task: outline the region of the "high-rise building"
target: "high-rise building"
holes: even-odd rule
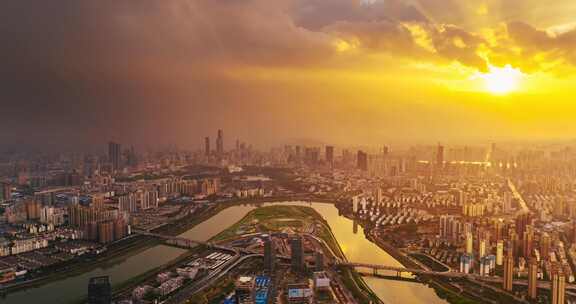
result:
[[[101,210],[94,208],[88,207],[84,207],[80,205],[71,205],[68,207],[69,221],[71,226],[78,227],[83,227],[87,225],[92,222],[97,222],[111,220],[118,218],[120,214],[117,209],[105,209]]]
[[[265,269],[271,272],[273,272],[275,268],[276,257],[276,253],[274,241],[273,241],[272,237],[269,237],[265,239],[264,244],[264,263]]]
[[[548,233],[544,232],[541,237],[540,244],[540,252],[542,260],[547,261],[550,255],[550,251],[551,241],[550,235]]]
[[[127,236],[128,232],[128,226],[126,222],[123,218],[119,218],[114,221],[114,240],[119,240]]]
[[[138,192],[140,195],[140,206],[139,206],[141,210],[154,209],[158,208],[158,203],[159,195],[158,191],[147,191],[145,190]]]
[[[519,246],[520,242],[518,238],[518,234],[517,234],[513,231],[512,230],[510,237],[508,249],[512,254],[514,258],[517,258],[519,255],[520,250],[518,249],[522,246]]]
[[[438,144],[437,148],[436,157],[436,163],[438,167],[438,168],[442,168],[444,164],[444,146]]]
[[[375,203],[378,205],[382,204],[384,199],[383,194],[382,188],[380,187],[376,187],[375,192],[374,190]]]
[[[533,247],[533,234],[534,236],[533,230],[531,226],[528,226],[528,229],[524,232],[523,243],[523,255],[525,259],[529,259],[532,255]]]
[[[326,146],[325,151],[325,156],[327,164],[331,167],[333,167],[334,163],[334,147],[332,146]]]
[[[223,130],[219,129],[217,134],[216,147],[216,151],[218,155],[222,155],[224,152],[224,145]]]
[[[556,267],[552,272],[552,289],[551,291],[552,295],[552,299],[551,304],[565,304],[565,289],[566,279],[561,267]]]
[[[138,164],[138,157],[135,151],[135,150],[134,146],[131,146],[129,150],[126,151],[127,158],[126,162],[128,166],[132,167],[136,167]]]
[[[537,288],[538,264],[536,258],[531,258],[529,262],[528,277],[528,295],[530,299],[536,299],[537,295]]]
[[[105,195],[102,193],[95,193],[90,195],[90,207],[92,207],[96,209],[104,209]]]
[[[104,276],[100,277],[96,277],[90,278],[88,286],[88,304],[110,304],[112,300],[112,296],[110,280],[108,276]]]
[[[460,272],[465,273],[470,273],[471,267],[472,256],[469,254],[463,254],[460,258]]]
[[[390,148],[386,145],[384,145],[383,148],[382,153],[383,151],[383,156],[386,157],[387,157],[390,151]]]
[[[497,243],[496,258],[496,263],[498,266],[502,266],[503,262],[503,256],[504,242],[501,240],[500,239]]]
[[[33,220],[40,219],[42,205],[40,202],[33,200],[32,200],[25,202],[26,216],[28,220]]]
[[[319,271],[323,271],[324,269],[324,254],[320,251],[319,251],[315,253],[315,268],[317,272]]]
[[[97,227],[98,233],[98,239],[99,243],[104,244],[110,243],[110,242],[114,241],[114,230],[115,226],[113,221],[103,221],[105,222],[100,222]]]
[[[314,147],[306,147],[304,150],[304,161],[307,165],[314,166],[318,164],[320,157],[320,152],[321,152],[320,148]]]
[[[514,262],[514,258],[512,254],[512,252],[509,248],[507,256],[504,259],[504,272],[503,285],[503,289],[507,291],[512,291],[513,285],[513,276]]]
[[[468,232],[466,235],[466,253],[470,255],[474,254],[473,253],[473,236],[471,232]]]
[[[0,182],[0,202],[10,200],[12,195],[12,188],[10,184],[8,183]]]
[[[481,239],[479,243],[479,258],[482,258],[486,256],[486,241],[485,239]]]
[[[126,193],[128,194],[119,195],[118,198],[118,208],[120,211],[124,211],[129,213],[133,213],[137,211],[137,202],[136,195],[133,193]]]
[[[210,156],[210,139],[209,137],[205,137],[204,148],[204,153],[206,157]]]
[[[504,224],[502,219],[499,219],[495,221],[494,224],[495,241],[498,241],[503,239],[504,229]]]
[[[303,272],[305,269],[304,250],[302,236],[294,236],[290,238],[291,256],[291,266],[293,271],[298,272]]]
[[[364,171],[367,171],[368,169],[368,154],[362,151],[358,151],[357,154],[357,169]]]
[[[115,171],[119,170],[121,167],[121,145],[117,143],[113,142],[109,142],[108,149],[108,159],[111,165],[112,165],[112,169]]]
[[[527,226],[531,225],[532,219],[530,214],[525,212],[520,214],[516,217],[515,223],[516,227],[516,234],[521,237],[523,236]]]

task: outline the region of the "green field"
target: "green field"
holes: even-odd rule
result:
[[[220,241],[234,238],[239,235],[258,232],[280,232],[287,228],[300,229],[318,220],[321,220],[321,216],[312,208],[300,206],[268,206],[255,209],[248,213],[245,217],[216,236],[211,240]]]

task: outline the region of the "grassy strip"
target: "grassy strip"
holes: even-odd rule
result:
[[[247,214],[239,221],[223,231],[210,240],[215,241],[220,241],[232,238],[236,236],[236,232],[243,226],[247,226],[253,223],[257,223],[262,226],[263,230],[275,231],[281,226],[286,226],[286,222],[281,225],[275,220],[284,218],[289,219],[294,219],[311,222],[319,216],[312,208],[301,206],[289,206],[281,205],[279,206],[273,206],[261,207],[251,211]]]

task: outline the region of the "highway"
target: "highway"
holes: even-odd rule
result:
[[[166,300],[161,303],[168,304],[175,304],[184,303],[192,297],[196,293],[201,291],[206,288],[210,286],[217,280],[223,277],[231,270],[240,264],[244,262],[249,259],[253,258],[262,257],[262,254],[249,254],[241,257],[237,256],[221,267],[209,273],[207,276],[192,284],[184,287],[175,292],[175,294],[171,296]]]
[[[517,200],[522,210],[521,212],[526,213],[530,212],[530,210],[527,205],[525,201],[519,192],[514,184],[511,179],[508,179],[507,182],[509,188],[512,193],[513,197]]]

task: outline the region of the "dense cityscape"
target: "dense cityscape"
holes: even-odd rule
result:
[[[191,151],[180,150],[140,151],[126,144],[109,142],[105,153],[3,153],[1,158],[2,190],[2,212],[0,250],[0,269],[3,302],[10,303],[34,302],[40,300],[44,303],[264,303],[384,303],[378,295],[390,281],[405,282],[431,290],[438,303],[573,303],[576,299],[575,267],[576,247],[576,201],[574,181],[576,155],[571,144],[496,144],[461,146],[425,145],[396,150],[389,146],[357,148],[289,145],[262,152],[237,139],[233,145],[225,145],[223,130],[218,130],[215,140],[205,137],[202,149]],[[318,205],[335,207],[335,216],[352,222],[351,234],[378,247],[377,258],[349,253],[351,249]],[[179,250],[164,260],[132,271],[127,278],[101,267],[114,259],[120,269],[131,257],[160,246]],[[54,282],[80,279],[82,273],[99,274],[85,279],[80,290],[50,300],[50,295],[65,287],[54,287]],[[216,225],[197,228],[231,210],[250,206]],[[369,278],[376,279],[384,285],[367,284]]]
[[[177,0],[3,0],[0,9],[0,304],[576,304],[576,102],[576,0]]]

